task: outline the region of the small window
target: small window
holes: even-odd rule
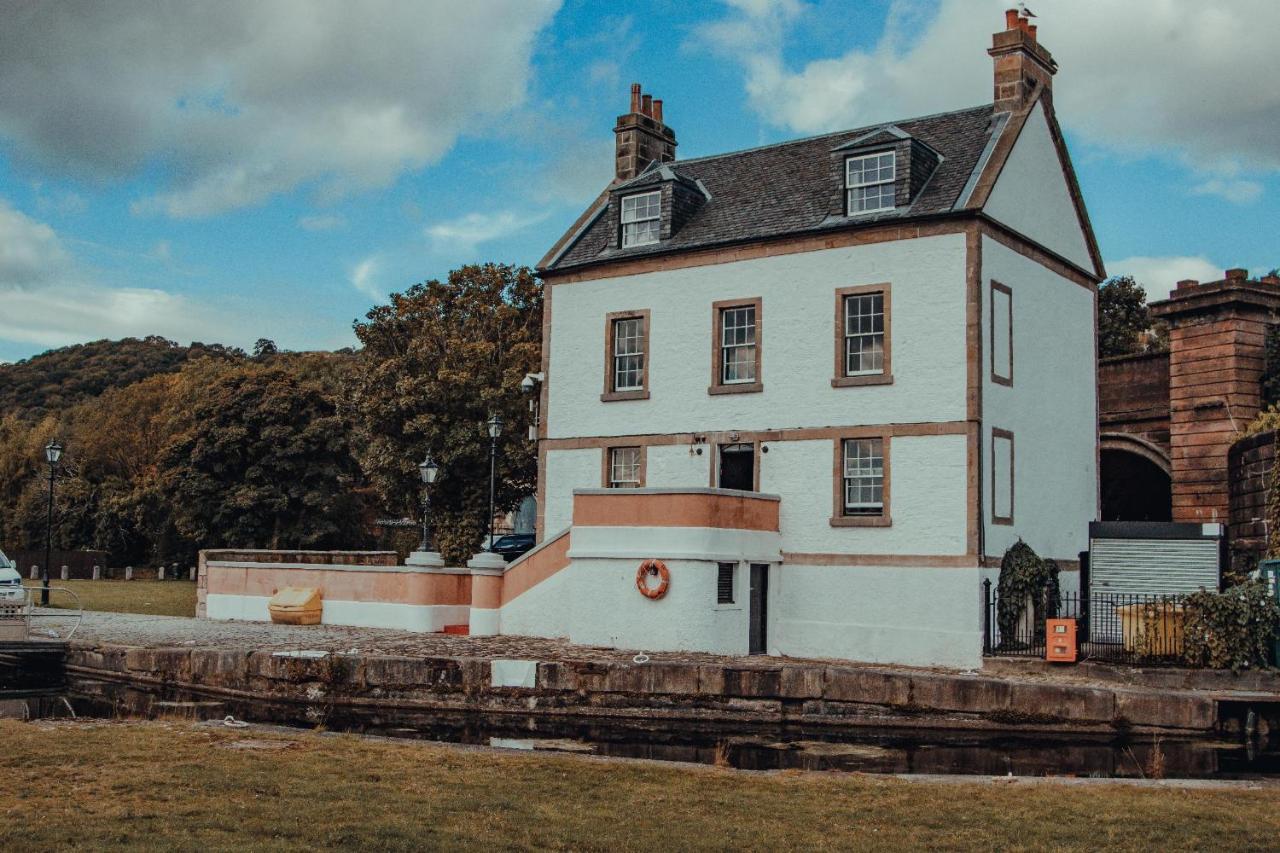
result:
[[[642,485],[641,470],[641,447],[618,447],[609,450],[608,476],[607,488],[637,488]]]
[[[717,585],[717,604],[733,604],[735,600],[734,591],[734,583],[736,564],[729,562],[719,562],[718,566]]]
[[[752,305],[722,309],[721,342],[721,381],[726,384],[754,382],[756,378],[756,308]]]
[[[622,225],[622,248],[658,243],[660,237],[661,211],[661,192],[655,191],[648,193],[624,197],[622,201],[621,221]]]
[[[613,326],[613,391],[630,391],[644,389],[645,337],[644,318],[639,317],[614,320]]]
[[[845,296],[844,301],[844,376],[855,376],[885,373],[885,325],[884,294],[877,292]]]
[[[857,157],[846,159],[847,214],[851,215],[895,209],[895,152],[888,151]]]
[[[882,516],[884,512],[884,440],[877,438],[847,439],[843,441],[843,516],[850,517]]]

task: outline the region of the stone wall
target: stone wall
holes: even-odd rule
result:
[[[1099,407],[1099,425],[1101,433],[1122,433],[1139,436],[1169,451],[1170,387],[1169,353],[1161,352],[1111,357],[1100,361],[1098,373]]]
[[[1228,462],[1230,494],[1229,535],[1231,568],[1237,575],[1248,571],[1266,551],[1266,536],[1267,494],[1275,458],[1276,431],[1269,431],[1236,441],[1229,451]]]

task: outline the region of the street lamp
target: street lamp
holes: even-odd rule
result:
[[[42,574],[41,606],[47,607],[49,602],[49,590],[50,586],[49,569],[51,557],[53,513],[56,470],[64,448],[54,439],[45,448],[46,460],[49,466],[49,489],[47,511],[46,544],[46,551]]]
[[[504,424],[500,414],[492,413],[486,424],[491,443],[490,452],[489,513],[489,538],[486,550],[493,547],[494,527],[496,468],[496,447],[497,439],[501,435]]]
[[[436,482],[440,470],[439,465],[429,453],[418,466],[420,477],[424,485],[423,497],[422,539],[418,551],[423,552],[429,551],[431,534],[430,521],[430,487]]]

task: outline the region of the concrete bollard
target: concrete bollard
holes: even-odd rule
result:
[[[30,571],[30,579],[35,580],[39,579],[39,566],[33,565]]]
[[[128,581],[133,579],[133,567],[128,565],[125,569],[125,573],[124,580]]]
[[[62,565],[60,572],[60,580],[65,581],[69,579],[69,567],[66,565]]]
[[[161,581],[165,580],[165,572],[166,570],[164,564],[160,564],[157,571],[157,579]]]
[[[192,581],[196,580],[197,574],[197,567],[193,566],[188,569],[188,580]]]
[[[101,580],[101,567],[95,564],[92,568],[92,580]]]

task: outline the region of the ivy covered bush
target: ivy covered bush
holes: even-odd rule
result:
[[[1002,558],[997,590],[997,622],[1001,639],[1001,646],[1007,648],[1031,639],[1040,640],[1043,636],[1045,619],[1056,617],[1060,607],[1059,568],[1055,560],[1042,560],[1030,546],[1020,539],[1007,550]],[[1018,638],[1018,627],[1029,601],[1033,611],[1034,637]]]
[[[1241,669],[1266,666],[1270,656],[1272,643],[1280,627],[1280,606],[1262,581],[1247,581],[1219,593],[1202,590],[1186,597],[1185,602],[1183,655],[1187,665],[1198,667]]]

